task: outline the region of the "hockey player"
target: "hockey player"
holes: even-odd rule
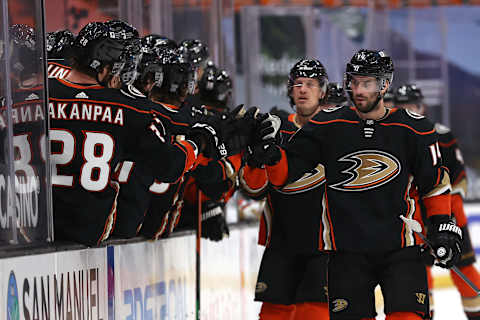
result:
[[[0,116],[0,148],[1,152],[0,169],[0,179],[4,182],[0,196],[3,200],[0,208],[1,212],[7,212],[7,194],[13,193],[17,201],[15,213],[17,217],[16,225],[12,225],[14,220],[7,224],[6,230],[15,228],[19,231],[17,240],[21,243],[44,242],[48,233],[47,184],[46,157],[47,129],[44,86],[43,79],[43,71],[41,51],[35,30],[31,27],[23,24],[16,24],[9,27],[9,53],[6,60],[10,66],[11,92],[7,92],[11,97],[11,122],[7,122],[7,110],[2,97],[2,108]],[[4,147],[7,135],[7,125],[12,125],[13,143],[13,157],[14,183],[15,189],[10,191],[10,183],[7,160],[5,156],[8,150]],[[11,235],[6,232],[1,232],[0,237],[4,240],[12,240]],[[6,233],[9,237],[5,238]]]
[[[328,85],[327,92],[328,90],[327,105],[330,107],[343,106],[348,104],[347,98],[344,90],[341,84],[339,83],[330,82]]]
[[[347,65],[344,77],[344,87],[353,103],[353,107],[342,107],[321,111],[296,133],[288,144],[282,148],[269,139],[268,135],[258,133],[263,141],[260,148],[254,148],[256,160],[266,164],[268,180],[279,188],[297,179],[314,168],[320,162],[325,165],[326,189],[323,199],[324,207],[320,232],[320,249],[330,251],[328,266],[328,290],[330,319],[375,319],[374,287],[380,284],[385,300],[385,311],[388,320],[404,320],[429,318],[429,304],[427,278],[418,243],[412,231],[398,216],[402,215],[411,218],[414,210],[408,191],[414,179],[426,208],[426,215],[431,224],[428,235],[441,265],[447,268],[452,267],[460,257],[461,230],[450,221],[450,181],[438,149],[438,138],[432,123],[425,118],[402,109],[386,109],[382,100],[393,78],[393,62],[383,51],[368,50],[362,49],[355,54]]]
[[[114,75],[119,75],[125,63],[126,43],[124,34],[116,32],[105,23],[91,22],[83,28],[75,40],[74,47],[75,56],[72,70],[65,79],[49,79],[50,101],[49,107],[51,123],[50,136],[52,144],[51,148],[54,220],[56,239],[76,241],[88,245],[95,245],[108,238],[114,226],[119,183],[110,180],[110,176],[118,163],[123,160],[132,160],[143,164],[151,170],[153,176],[168,182],[174,182],[195,164],[197,154],[206,148],[216,151],[220,140],[214,128],[206,124],[192,127],[186,141],[172,142],[161,120],[151,116],[151,111],[149,107],[124,95],[118,90],[104,88]]]
[[[327,255],[318,251],[319,243],[323,205],[320,200],[323,196],[325,184],[324,167],[319,163],[308,173],[296,180],[277,189],[268,182],[265,168],[256,162],[255,157],[248,157],[246,166],[240,170],[240,180],[243,191],[255,199],[266,197],[267,201],[260,222],[259,243],[265,247],[257,282],[255,300],[263,302],[260,316],[260,320],[283,319],[308,320],[329,318],[326,287]],[[287,86],[290,103],[295,112],[282,119],[280,130],[282,141],[286,142],[304,125],[326,106],[328,77],[324,67],[317,59],[302,59],[295,64],[290,71]]]
[[[452,213],[463,234],[463,238],[461,246],[462,251],[462,255],[456,266],[471,280],[478,286],[480,286],[480,274],[474,266],[476,260],[470,236],[466,217],[463,206],[463,200],[466,194],[467,183],[464,164],[462,154],[456,139],[449,128],[436,122],[435,128],[439,136],[439,145],[444,165],[448,168],[452,185],[451,200]],[[423,95],[420,88],[412,84],[407,84],[398,87],[395,93],[394,100],[397,107],[404,108],[420,115],[426,115],[426,106],[423,101]],[[476,320],[480,319],[480,299],[475,292],[472,291],[456,273],[450,272],[454,283],[460,293],[465,313],[469,320]],[[433,284],[430,268],[429,269],[430,288]]]
[[[221,241],[225,235],[229,236],[229,229],[226,221],[225,212],[225,206],[235,191],[237,187],[236,177],[241,165],[241,157],[240,150],[237,150],[238,153],[225,159],[221,162],[211,161],[207,161],[202,165],[200,165],[193,171],[186,184],[185,193],[185,211],[179,224],[179,228],[193,228],[197,220],[198,201],[199,189],[202,193],[202,236],[213,241]],[[230,101],[232,88],[232,82],[229,75],[225,70],[219,69],[211,62],[209,62],[199,82],[199,94],[200,102],[210,116],[228,117],[228,106]],[[215,172],[221,172],[221,175],[216,175]]]

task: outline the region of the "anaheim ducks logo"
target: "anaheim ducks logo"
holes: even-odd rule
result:
[[[305,192],[309,190],[313,189],[321,185],[325,180],[325,170],[322,164],[318,164],[313,170],[305,174],[299,179],[292,183],[282,188],[279,192],[284,194],[289,193],[298,193]]]
[[[401,171],[400,161],[388,153],[376,150],[364,150],[350,154],[349,154],[339,159],[339,161],[353,162],[353,166],[341,172],[351,175],[348,179],[339,183],[330,186],[331,188],[342,191],[363,191],[375,188],[387,183],[395,178]]]
[[[336,299],[332,301],[331,311],[334,312],[338,312],[344,310],[348,307],[348,301],[345,299]]]

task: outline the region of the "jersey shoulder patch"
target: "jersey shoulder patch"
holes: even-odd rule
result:
[[[412,118],[415,119],[423,119],[426,117],[424,116],[419,114],[411,111],[407,109],[405,109],[406,114]]]
[[[438,134],[446,134],[450,132],[451,132],[450,128],[444,125],[439,123],[435,123],[435,130],[436,130]]]

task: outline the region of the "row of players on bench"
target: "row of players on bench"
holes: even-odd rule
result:
[[[48,69],[51,79],[49,84],[53,173],[55,230],[56,238],[94,245],[112,236],[129,237],[140,234],[150,238],[166,237],[176,228],[194,226],[199,190],[203,191],[202,211],[203,235],[218,241],[228,232],[223,209],[237,188],[236,174],[242,165],[245,147],[258,143],[258,137],[270,138],[276,122],[272,114],[259,114],[257,108],[229,110],[232,82],[227,72],[214,66],[208,59],[208,47],[199,40],[186,40],[177,45],[174,40],[151,34],[140,39],[136,29],[123,21],[90,22],[75,37],[68,29],[47,34]],[[340,85],[331,82],[328,86],[328,105],[346,104],[347,100]],[[30,27],[16,25],[14,34],[25,43],[34,41],[34,32]],[[94,102],[99,114],[95,122],[82,116]]]

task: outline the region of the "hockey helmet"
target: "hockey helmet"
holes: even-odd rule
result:
[[[346,102],[347,98],[344,90],[340,83],[333,82],[329,82],[327,86],[327,102],[330,104],[340,105]]]
[[[419,88],[414,84],[406,84],[397,88],[395,92],[394,98],[394,102],[397,104],[415,104],[422,103],[424,97],[420,88]]]
[[[193,64],[188,60],[177,50],[165,49],[158,51],[158,58],[163,71],[163,80],[161,88],[166,88],[170,93],[179,94],[181,89],[187,87],[187,94],[194,94],[196,83],[196,73]]]
[[[31,27],[24,24],[14,24],[9,29],[9,34],[11,46],[10,61],[13,71],[21,77],[27,76],[38,71],[39,61],[39,52],[36,39],[35,30]]]
[[[179,46],[179,51],[187,54],[190,61],[195,67],[199,67],[206,62],[209,56],[209,52],[208,48],[201,40],[195,39],[188,39],[182,41]]]
[[[74,42],[75,38],[74,34],[70,30],[65,29],[47,33],[46,38],[46,47],[48,58],[51,59],[65,58],[68,57],[68,52],[71,48]]]
[[[290,100],[291,107],[295,104],[291,97],[291,93],[296,79],[300,77],[310,78],[314,78],[318,80],[319,84],[321,90],[326,93],[327,89],[328,80],[328,76],[326,70],[320,61],[316,59],[300,59],[291,69],[289,75],[287,87],[287,94]]]

